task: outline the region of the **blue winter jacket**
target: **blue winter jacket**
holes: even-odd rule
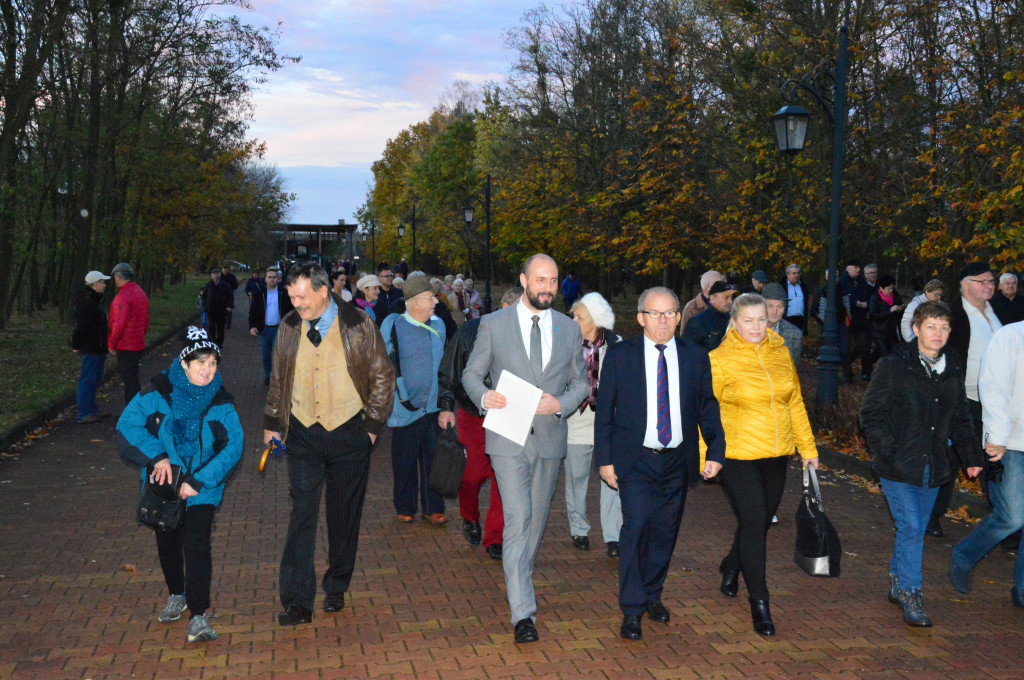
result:
[[[183,480],[199,493],[187,499],[187,506],[206,504],[216,506],[221,503],[225,481],[240,460],[243,444],[243,431],[230,394],[222,387],[201,417],[199,456],[184,460],[176,450],[172,435],[164,425],[170,413],[174,389],[165,371],[155,376],[150,384],[134,397],[122,414],[117,424],[118,446],[121,457],[142,467],[142,480],[147,476],[146,466],[166,459],[185,470],[190,467],[194,472]]]

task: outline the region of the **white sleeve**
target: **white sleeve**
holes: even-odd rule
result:
[[[1011,433],[1010,407],[1017,370],[1016,364],[1019,350],[1015,332],[1008,332],[1005,328],[997,331],[990,341],[982,359],[978,385],[980,399],[982,404],[984,433],[993,444],[1006,445]]]
[[[904,342],[908,342],[915,336],[912,329],[913,321],[913,314],[916,307],[920,305],[919,297],[915,297],[908,305],[902,317],[900,326],[901,336]]]

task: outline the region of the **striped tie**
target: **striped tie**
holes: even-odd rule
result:
[[[657,421],[658,439],[662,446],[666,446],[672,441],[672,433],[667,364],[664,354],[666,346],[658,343],[655,347],[659,352],[657,371]]]

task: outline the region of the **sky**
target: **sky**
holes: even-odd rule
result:
[[[240,11],[239,19],[257,26],[280,26],[279,53],[303,58],[271,74],[252,99],[256,108],[249,135],[267,143],[266,160],[279,168],[289,191],[298,194],[287,221],[302,224],[336,224],[340,218],[354,223],[356,210],[364,201],[372,179],[371,164],[381,156],[387,141],[405,128],[427,117],[446,91],[457,79],[476,85],[504,79],[514,56],[506,46],[505,33],[520,24],[525,12],[537,6],[541,0],[283,0],[250,0],[253,11]]]

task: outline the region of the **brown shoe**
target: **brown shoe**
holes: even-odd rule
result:
[[[431,524],[439,526],[448,523],[448,518],[442,513],[434,513],[429,515],[423,515],[423,519],[430,522]]]
[[[414,521],[413,516],[409,515],[401,515],[397,515],[398,521],[405,523],[410,523]]]

